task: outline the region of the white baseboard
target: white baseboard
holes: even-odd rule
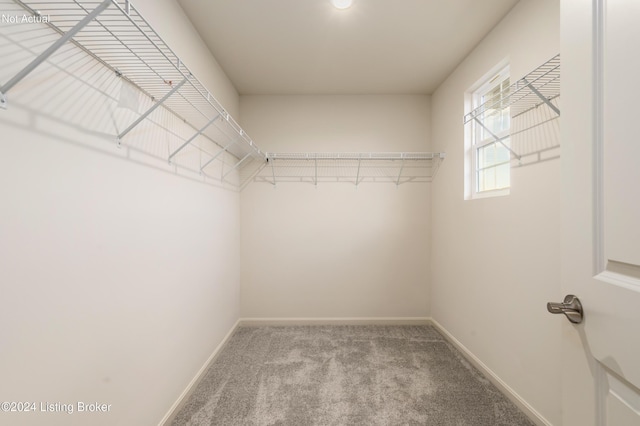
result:
[[[158,426],[169,426],[175,417],[194,391],[204,376],[209,367],[214,361],[235,330],[239,327],[241,320],[237,320],[236,322],[212,353],[185,389],[160,422]]]
[[[431,323],[449,342],[455,346],[472,365],[476,368],[528,417],[534,423],[539,426],[552,426],[552,424],[548,421],[521,397],[509,386],[467,348],[451,334],[440,324],[432,318]]]
[[[267,326],[290,325],[428,325],[432,323],[430,317],[349,317],[345,318],[240,318],[240,326]]]

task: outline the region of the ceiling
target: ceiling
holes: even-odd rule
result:
[[[342,10],[335,9],[328,0],[177,0],[240,94],[431,94],[474,47],[508,12],[519,0],[355,0],[350,8]]]

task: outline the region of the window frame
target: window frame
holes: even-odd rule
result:
[[[484,129],[473,119],[465,132],[465,199],[475,199],[509,195],[511,186],[510,175],[509,179],[509,185],[505,187],[479,191],[479,172],[512,163],[511,155],[508,160],[485,167],[479,167],[479,150],[495,144],[502,144],[490,136],[481,139]],[[502,85],[505,80],[510,78],[510,67],[508,61],[504,60],[494,67],[487,73],[465,94],[466,108],[469,112],[482,105],[482,97],[493,90],[498,86]],[[497,137],[506,139],[505,144],[509,147],[511,123],[509,123],[509,128],[495,133]]]

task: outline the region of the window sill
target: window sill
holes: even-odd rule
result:
[[[503,188],[505,189],[500,189],[485,191],[478,193],[474,193],[464,199],[466,200],[470,200],[483,199],[497,197],[501,197],[510,195],[510,188]]]

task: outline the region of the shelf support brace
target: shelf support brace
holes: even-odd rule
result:
[[[222,180],[224,181],[227,176],[235,170],[250,156],[251,156],[251,153],[248,153],[239,161],[235,164],[233,168],[223,175]]]
[[[401,154],[402,160],[402,164],[397,178],[396,185],[397,186],[399,186],[399,184],[404,167],[405,163],[404,154],[405,153]]]
[[[172,158],[188,145],[197,137],[200,135],[212,124],[220,117],[220,114],[218,114],[205,125],[194,135],[190,138],[182,145],[171,154],[168,158],[168,162],[171,163]]]
[[[560,110],[554,105],[541,93],[529,82],[524,77],[522,80],[533,93],[537,96],[559,116],[560,116]]]
[[[200,172],[202,172],[205,168],[222,154],[228,150],[235,142],[236,141],[234,141],[225,146],[222,150],[219,151],[201,167]]]
[[[113,0],[103,0],[97,7],[80,21],[60,38],[39,55],[30,63],[5,84],[0,87],[0,107],[6,108],[6,93],[41,64],[45,61],[54,53],[88,24],[92,21],[110,5]]]
[[[359,183],[359,179],[361,163],[361,156],[359,153],[358,158],[358,164],[356,180],[355,184],[357,189]]]
[[[117,139],[119,141],[134,128],[139,124],[156,109],[164,103],[165,101],[185,84],[188,78],[186,76],[182,81],[172,88],[161,100],[157,102],[136,120],[126,129],[118,135]]]
[[[314,158],[314,162],[315,176],[315,186],[317,189],[318,183],[318,169],[317,162],[317,158],[318,157]]]
[[[504,138],[500,138],[492,132],[476,117],[474,117],[474,120],[492,137],[513,155],[516,159],[520,160],[521,156],[517,154],[503,142]]]
[[[276,180],[274,164],[275,159],[273,158],[271,158],[271,162],[270,160],[271,165],[273,181],[273,185],[275,189],[276,186]]]

